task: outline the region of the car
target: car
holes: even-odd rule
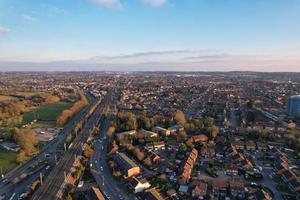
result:
[[[78,185],[76,186],[80,187],[83,187],[84,183],[84,181],[79,181]]]
[[[103,193],[106,198],[109,199],[110,199],[110,197],[105,190]]]
[[[8,179],[6,178],[1,181],[1,182],[5,184],[6,183],[8,183]]]
[[[103,167],[101,165],[100,167],[100,171],[103,171]]]
[[[257,183],[253,182],[251,182],[250,185],[253,186],[257,187],[259,185]]]
[[[9,199],[9,200],[13,200],[16,194],[17,193],[13,193]]]
[[[124,198],[121,194],[119,195],[118,196],[119,200],[124,200]]]
[[[0,200],[4,200],[6,196],[5,194],[4,194],[0,196]]]
[[[18,198],[18,200],[22,200],[25,199],[26,193],[22,193]]]

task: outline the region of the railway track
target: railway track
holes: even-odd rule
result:
[[[101,119],[104,108],[109,104],[112,94],[111,92],[108,92],[106,96],[102,102],[92,115],[87,120],[82,130],[77,136],[72,143],[74,145],[67,150],[58,163],[52,170],[46,179],[44,183],[33,195],[31,199],[36,200],[46,200],[61,199],[61,194],[58,194],[62,187],[65,181],[65,176],[70,170],[75,160],[75,156],[82,155],[82,144],[88,139],[90,131]]]

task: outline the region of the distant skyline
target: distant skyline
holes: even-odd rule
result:
[[[0,71],[85,71],[89,70],[98,71],[201,71],[291,71],[300,72],[300,0],[294,0],[41,0],[0,0]]]

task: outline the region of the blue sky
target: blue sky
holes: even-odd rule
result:
[[[300,71],[300,0],[294,0],[25,0],[0,0],[0,70],[50,70],[54,69],[79,70],[83,69],[98,70],[185,70],[205,71],[218,70],[224,71],[233,70],[274,71]]]

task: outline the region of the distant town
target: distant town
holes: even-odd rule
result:
[[[0,72],[0,200],[46,200],[50,199],[71,200],[190,200],[194,199],[231,200],[243,199],[252,200],[300,200],[300,73],[283,73],[239,72],[234,72]]]

